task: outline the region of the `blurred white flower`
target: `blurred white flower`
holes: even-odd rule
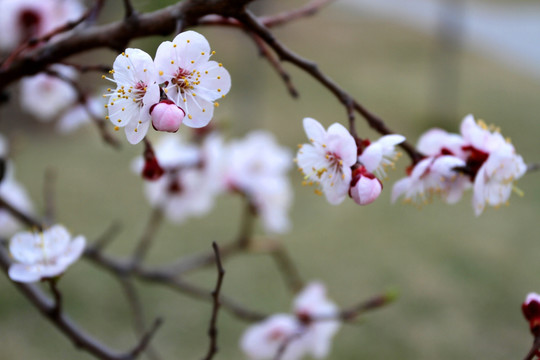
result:
[[[338,309],[336,305],[327,299],[325,286],[320,283],[314,282],[307,285],[305,289],[294,299],[294,315],[284,314],[275,314],[262,322],[252,326],[245,331],[240,341],[240,346],[244,353],[252,360],[266,360],[274,359],[279,351],[283,351],[280,360],[298,360],[309,354],[318,359],[326,357],[329,352],[332,338],[339,329],[340,323],[336,319],[338,315]]]
[[[39,120],[47,122],[53,120],[63,111],[74,104],[77,98],[77,93],[70,84],[54,76],[51,76],[44,73],[41,73],[31,77],[26,77],[21,80],[21,92],[20,99],[22,109],[31,114]],[[67,78],[72,80],[76,79],[77,75],[76,71],[72,67],[58,64],[50,66],[50,69]]]
[[[183,143],[178,136],[169,135],[162,138],[155,148],[155,155],[161,167],[165,173],[158,180],[145,182],[145,193],[151,205],[162,209],[169,220],[181,223],[190,217],[203,215],[210,211],[214,204],[215,197],[222,189],[221,174],[223,147],[221,138],[216,135],[209,135],[200,148],[194,145]],[[134,168],[138,173],[143,169],[144,161],[140,158],[136,160]]]
[[[145,52],[139,49],[128,48],[122,54],[118,55],[114,62],[112,71],[113,79],[106,78],[116,83],[117,89],[108,89],[108,93],[104,96],[109,97],[108,104],[104,106],[108,109],[108,118],[115,126],[115,130],[124,127],[127,139],[132,144],[138,144],[145,136],[151,122],[151,117],[149,111],[152,105],[157,104],[160,99],[160,89],[157,83],[157,75],[152,58]]]
[[[292,201],[292,189],[287,174],[292,165],[292,156],[289,150],[279,145],[271,133],[263,131],[254,131],[247,135],[244,139],[231,142],[226,151],[226,168],[225,183],[229,189],[239,191],[248,196],[262,218],[265,230],[269,232],[280,233],[287,231],[290,227],[287,213]]]
[[[475,122],[472,115],[468,115],[462,122],[461,131],[467,145],[464,149],[468,154],[467,164],[476,172],[474,176],[473,199],[473,207],[477,216],[481,214],[486,204],[497,207],[507,202],[514,188],[514,182],[526,173],[527,167],[520,155],[516,154],[513,145],[502,136],[497,128],[489,128],[483,121]]]
[[[81,104],[79,103],[67,110],[60,118],[57,124],[57,128],[60,133],[67,134],[75,131],[82,126],[89,123],[94,119],[102,119],[105,114],[105,110],[103,106],[103,100],[99,97],[93,97],[86,99],[86,104]]]
[[[18,233],[11,238],[9,247],[11,255],[16,262],[11,265],[9,269],[9,276],[13,281],[22,282],[35,282],[47,278],[52,278],[61,274],[82,255],[85,245],[85,239],[82,235],[77,237],[72,240],[68,231],[62,225],[56,225],[51,228],[42,232],[24,232]]]
[[[12,50],[22,43],[32,38],[44,35],[70,21],[77,20],[82,14],[84,9],[79,0],[0,0],[0,50],[8,51]]]
[[[209,60],[214,53],[210,49],[209,43],[203,35],[193,31],[186,31],[177,35],[172,42],[168,41],[164,42],[158,47],[155,58],[155,65],[159,75],[159,83],[166,83],[164,88],[168,98],[184,110],[186,117],[183,123],[189,127],[198,128],[206,126],[213,117],[214,107],[219,106],[214,101],[225,96],[230,89],[231,81],[228,71],[219,63]]]
[[[327,132],[319,122],[311,118],[305,118],[303,122],[305,131],[311,143],[301,145],[297,155],[297,163],[300,169],[305,175],[305,179],[319,183],[327,199],[330,203],[335,205],[341,203],[347,195],[350,187],[352,167],[357,161],[357,147],[354,139],[350,134],[347,129],[340,124],[335,123],[329,127]]]

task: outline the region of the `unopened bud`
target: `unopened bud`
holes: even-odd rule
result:
[[[351,183],[351,186],[349,190],[349,195],[357,204],[362,205],[367,205],[373,202],[380,194],[382,190],[382,184],[379,179],[365,169],[366,168],[362,166],[355,170],[354,170]]]
[[[153,105],[150,109],[150,113],[152,118],[152,124],[155,130],[160,131],[173,132],[177,132],[185,116],[185,112],[173,102],[170,100],[163,100],[158,103]]]
[[[529,322],[531,333],[536,334],[540,329],[540,295],[536,293],[529,293],[526,298],[525,302],[522,305],[522,310],[525,317]]]

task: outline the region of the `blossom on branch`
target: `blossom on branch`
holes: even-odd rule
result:
[[[155,65],[159,75],[159,83],[162,84],[167,97],[183,110],[186,116],[183,123],[189,127],[198,128],[206,126],[213,117],[214,107],[218,106],[216,100],[224,97],[230,89],[231,81],[228,71],[219,63],[209,60],[214,53],[210,48],[209,43],[203,35],[193,31],[187,31],[181,33],[174,38],[172,42],[168,41],[164,42],[158,47],[155,58]]]
[[[180,223],[191,217],[196,217],[204,215],[213,207],[215,197],[222,190],[221,175],[223,146],[221,138],[216,134],[211,134],[204,141],[201,147],[183,142],[178,136],[164,136],[155,148],[155,156],[164,173],[158,180],[145,182],[145,195],[152,206],[161,208],[167,218],[173,222]],[[144,166],[143,158],[137,158],[134,164],[135,171],[140,173]]]
[[[307,285],[305,289],[294,300],[293,314],[276,314],[259,323],[252,326],[245,331],[240,341],[240,346],[244,353],[252,360],[268,360],[278,358],[282,360],[298,360],[309,354],[317,359],[326,357],[330,350],[332,338],[340,327],[340,323],[336,320],[338,315],[338,309],[336,305],[326,298],[326,290],[323,284],[314,282]]]
[[[68,231],[62,225],[56,225],[49,229],[39,232],[24,232],[18,233],[11,238],[9,247],[11,255],[16,262],[11,265],[9,269],[9,276],[13,281],[24,282],[35,282],[42,279],[51,278],[61,275],[64,271],[82,255],[85,245],[85,239],[82,235],[72,239]]]
[[[124,127],[127,139],[132,144],[137,144],[144,138],[148,130],[151,120],[150,110],[151,106],[159,102],[160,98],[160,88],[156,82],[157,75],[152,58],[145,52],[139,49],[128,48],[122,54],[118,55],[114,63],[112,72],[113,78],[106,78],[116,83],[116,90],[108,89],[108,94],[103,96],[109,97],[108,104],[104,106],[108,109],[108,114],[107,118],[115,125],[115,130],[119,130],[120,127]]]
[[[287,213],[292,201],[292,189],[287,174],[292,164],[292,156],[289,150],[279,145],[271,133],[262,131],[254,131],[247,135],[244,139],[233,141],[227,148],[224,180],[225,186],[231,190],[240,192],[246,195],[261,217],[266,231],[276,233],[282,233],[291,228]]]
[[[311,143],[299,145],[299,149],[296,160],[300,169],[305,175],[305,179],[307,184],[314,182],[319,184],[328,201],[335,206],[344,200],[348,193],[352,177],[352,172],[351,168],[357,161],[357,147],[354,139],[344,126],[335,122],[326,131],[319,122],[311,118],[305,118],[303,122],[304,129]],[[320,194],[320,189],[315,192]]]
[[[389,166],[394,167],[394,162],[402,155],[394,149],[397,145],[405,141],[405,137],[397,134],[382,136],[380,139],[367,145],[367,146],[358,157],[358,161],[364,166],[367,171],[374,174],[380,178],[386,178],[385,168]]]
[[[466,189],[473,187],[473,205],[476,215],[480,215],[486,205],[497,206],[506,203],[514,187],[513,182],[522,176],[526,170],[526,166],[521,156],[517,155],[512,144],[501,135],[498,129],[486,125],[481,121],[475,122],[473,115],[467,115],[461,125],[461,135],[448,133],[440,129],[431,129],[420,138],[418,145],[418,150],[427,156],[409,170],[409,176],[397,182],[394,186],[392,198],[394,202],[398,197],[404,195],[406,201],[429,201],[434,194],[440,195],[446,203],[454,203],[458,201]]]

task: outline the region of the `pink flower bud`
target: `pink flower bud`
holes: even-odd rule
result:
[[[177,132],[185,116],[185,112],[173,102],[170,100],[163,100],[158,103],[153,105],[150,109],[150,113],[152,118],[152,124],[155,130],[160,131],[173,132]]]
[[[165,171],[160,165],[156,157],[153,149],[149,142],[145,142],[145,149],[143,154],[144,160],[144,166],[141,174],[143,178],[149,181],[155,181],[159,179],[163,175]]]
[[[354,171],[352,177],[351,186],[349,190],[349,195],[357,204],[362,205],[367,205],[373,202],[380,194],[382,190],[382,185],[379,179],[378,179],[371,173],[366,170],[365,167],[362,166]]]

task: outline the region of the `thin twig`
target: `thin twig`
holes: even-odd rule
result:
[[[221,261],[219,248],[216,242],[212,242],[212,246],[215,256],[215,260],[218,274],[215,288],[212,292],[213,303],[212,314],[208,331],[208,335],[210,340],[209,345],[208,351],[206,355],[202,360],[211,360],[218,351],[217,340],[218,333],[217,324],[217,319],[220,306],[220,293],[225,272]]]
[[[93,245],[90,247],[95,250],[100,251],[103,249],[114,240],[121,230],[121,226],[119,222],[118,221],[114,221],[104,232],[98,239],[94,241]]]
[[[48,283],[49,283],[51,291],[53,295],[54,303],[53,307],[51,309],[51,316],[54,317],[58,317],[62,312],[62,296],[57,286],[58,278],[52,278],[54,279],[49,279]]]
[[[64,65],[69,66],[75,69],[80,73],[84,73],[94,71],[104,73],[109,73],[112,69],[110,65],[99,64],[87,65],[74,63],[74,62],[63,61],[59,63]]]
[[[90,107],[87,94],[85,92],[76,81],[68,77],[63,75],[58,72],[50,69],[43,71],[48,75],[56,78],[70,85],[77,94],[77,99],[78,103],[84,106],[87,113],[97,127],[104,142],[116,149],[120,149],[121,145],[119,141],[113,136],[109,132],[104,119],[98,116],[94,113]]]
[[[124,291],[125,296],[130,306],[133,318],[133,325],[135,330],[135,334],[139,337],[144,335],[146,327],[144,317],[144,312],[143,307],[138,294],[132,280],[124,276],[119,276],[118,279]],[[160,358],[154,348],[149,344],[146,349],[146,354],[150,360],[159,360]]]
[[[163,211],[159,207],[155,207],[152,211],[146,226],[146,228],[137,245],[132,256],[132,266],[137,267],[143,262],[152,244],[156,234],[160,227],[163,222],[164,216]]]
[[[277,267],[281,274],[286,284],[291,291],[291,292],[296,293],[304,287],[304,283],[301,278],[297,268],[295,264],[290,257],[284,246],[281,244],[277,244],[271,252],[271,257],[275,260]]]
[[[123,2],[125,10],[125,19],[130,18],[134,15],[136,14],[136,13],[133,6],[131,2],[131,0],[123,0]]]
[[[250,32],[247,33],[251,36],[258,48],[261,56],[267,59],[272,66],[281,78],[286,86],[289,93],[293,98],[298,98],[299,94],[292,82],[290,75],[286,71],[282,66],[278,59],[271,53],[264,42],[260,37]]]

